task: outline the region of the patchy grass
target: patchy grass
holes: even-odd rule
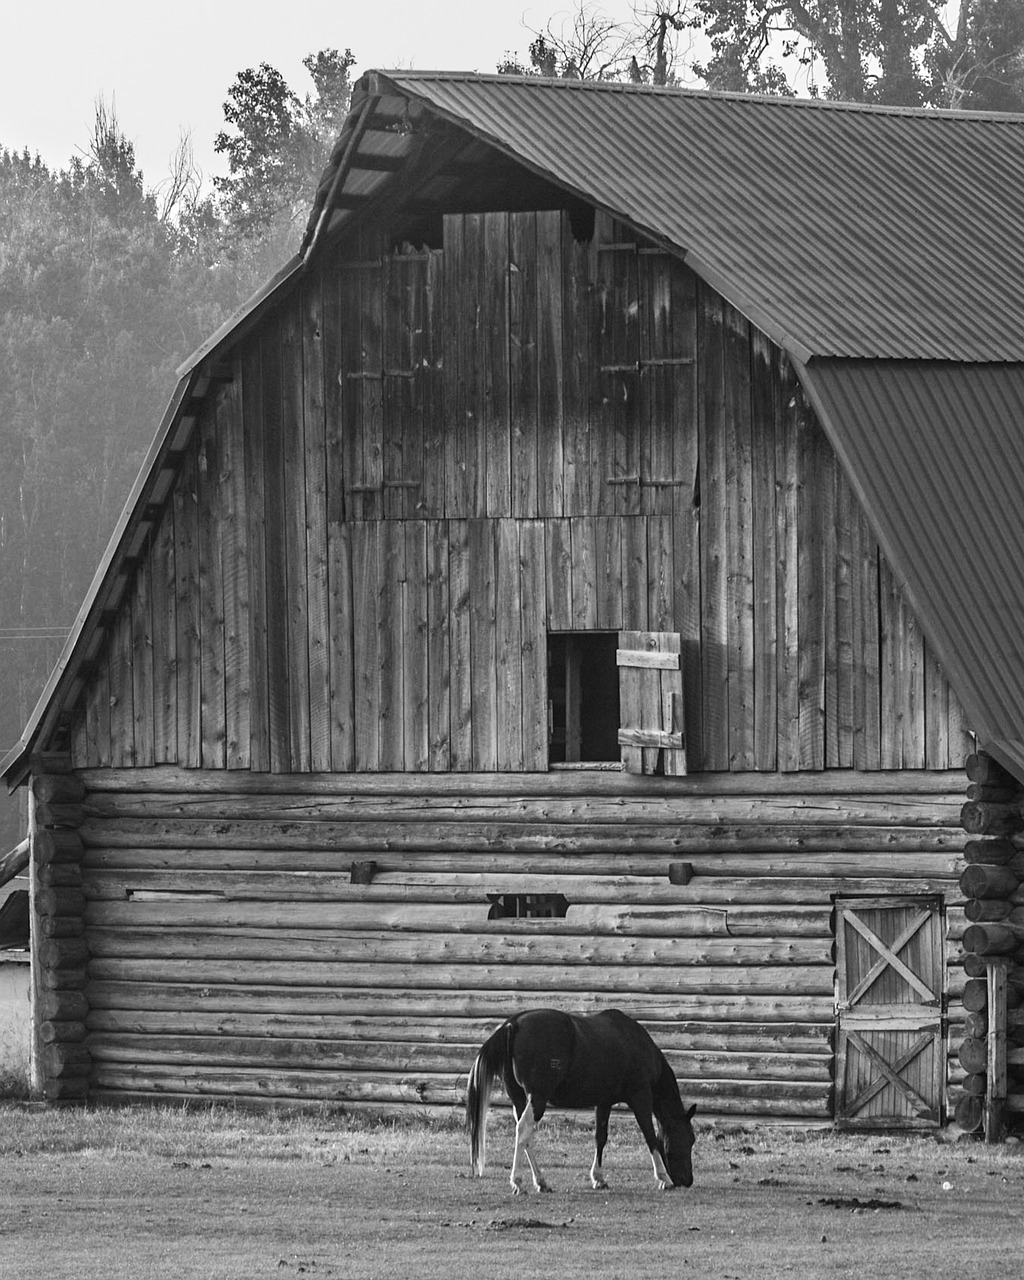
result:
[[[609,1276],[680,1277],[902,1277],[968,1269],[974,1280],[1018,1274],[1024,1254],[1024,1147],[884,1136],[840,1136],[824,1131],[699,1129],[693,1190],[658,1193],[634,1122],[616,1115],[605,1163],[611,1189],[596,1193],[589,1189],[590,1135],[584,1126],[551,1116],[539,1129],[541,1158],[555,1194],[512,1197],[508,1184],[512,1129],[502,1109],[492,1116],[487,1174],[479,1181],[468,1173],[468,1144],[459,1122],[371,1122],[327,1110],[304,1114],[165,1107],[77,1110],[0,1106],[0,1262],[16,1259],[18,1280],[147,1280],[229,1280],[297,1274],[344,1280],[443,1276],[445,1280]]]

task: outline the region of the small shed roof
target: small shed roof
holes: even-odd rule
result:
[[[982,744],[1024,780],[1024,522],[1013,476],[1020,473],[1024,398],[1024,116],[890,109],[642,87],[432,72],[371,72],[358,83],[350,113],[319,187],[299,257],[182,367],[179,388],[64,653],[19,744],[0,767],[11,785],[24,776],[28,754],[75,695],[78,662],[94,653],[105,612],[114,606],[119,573],[173,467],[177,441],[221,355],[316,253],[321,240],[384,201],[442,209],[453,192],[485,200],[558,190],[603,207],[679,255],[789,354]]]

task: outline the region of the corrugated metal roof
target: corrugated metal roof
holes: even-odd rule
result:
[[[428,109],[590,201],[609,209],[692,258],[693,265],[770,336],[799,355],[968,360],[1024,360],[1024,116],[903,110],[643,87],[450,73],[373,72],[361,82],[353,122],[368,94],[385,111]]]
[[[870,518],[884,552],[904,582],[912,607],[962,702],[971,726],[985,744],[1011,752],[1024,735],[1024,517],[1020,480],[1024,472],[1024,364],[992,365],[897,361],[814,360],[799,370],[802,382]],[[1024,752],[1019,753],[1018,768],[1024,770]]]

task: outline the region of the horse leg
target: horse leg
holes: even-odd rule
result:
[[[608,1126],[611,1109],[610,1105],[603,1104],[597,1107],[595,1115],[595,1156],[590,1172],[590,1178],[593,1189],[605,1189],[608,1185],[604,1177],[602,1167],[602,1158],[608,1135]]]
[[[510,1181],[514,1194],[520,1194],[524,1188],[524,1179],[520,1171],[522,1155],[530,1169],[535,1191],[540,1192],[548,1192],[552,1189],[546,1182],[530,1149],[531,1140],[538,1124],[547,1106],[544,1102],[536,1102],[528,1095],[525,1104],[520,1111],[517,1107],[517,1118],[513,1164]]]
[[[653,1119],[653,1102],[650,1090],[646,1090],[628,1101],[647,1144],[652,1160],[654,1175],[660,1190],[666,1190],[672,1186],[671,1178],[665,1166],[661,1142],[658,1138]]]

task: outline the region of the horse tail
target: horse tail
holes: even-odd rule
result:
[[[494,1081],[503,1074],[507,1063],[511,1063],[511,1048],[514,1023],[510,1020],[504,1023],[481,1047],[470,1073],[467,1095],[467,1124],[470,1132],[472,1168],[478,1177],[483,1175],[486,1159],[486,1130],[490,1099]]]

